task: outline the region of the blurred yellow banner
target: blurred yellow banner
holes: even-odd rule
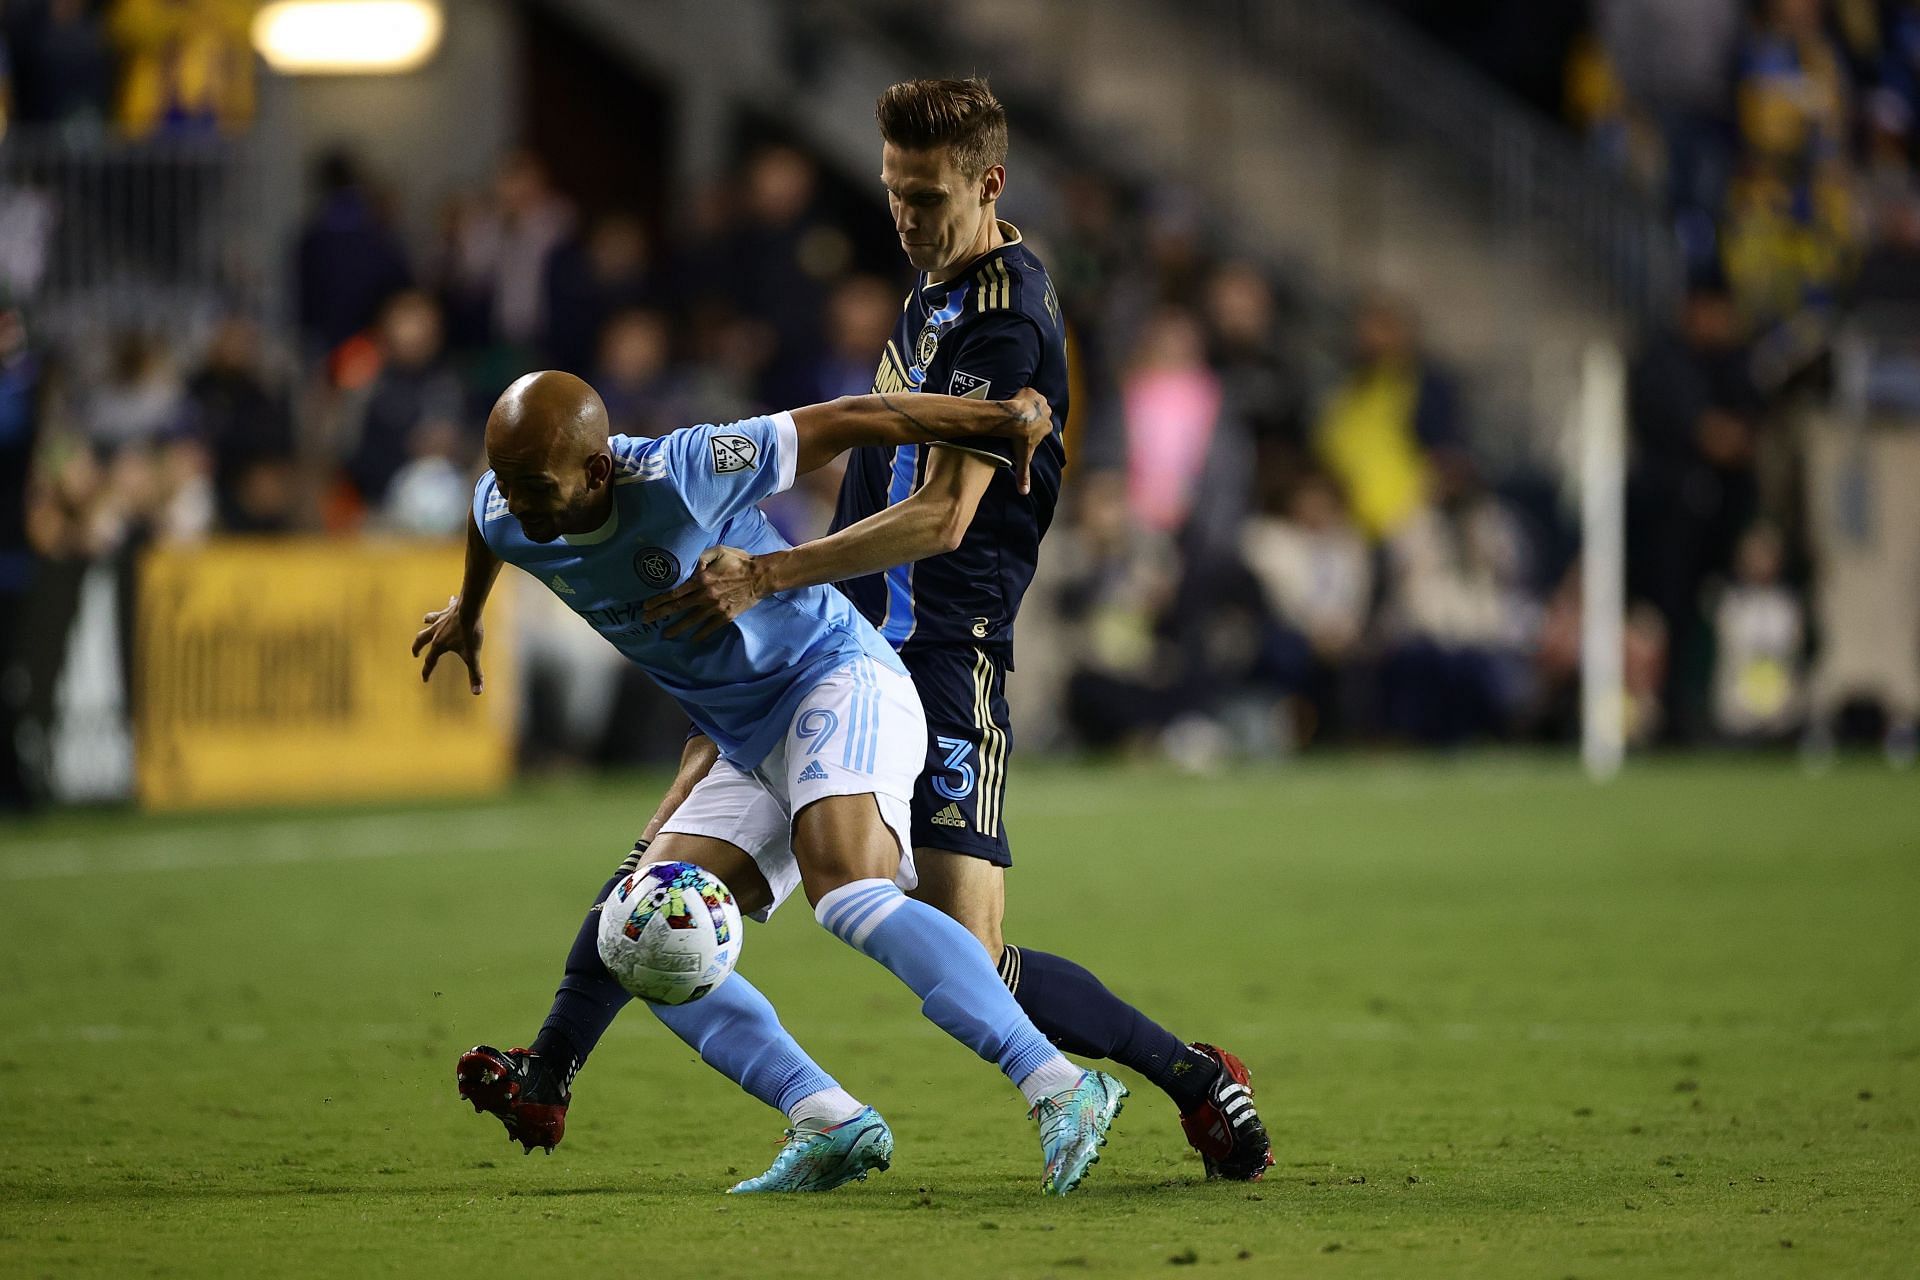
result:
[[[134,658],[137,791],[147,809],[480,793],[499,787],[510,775],[515,702],[510,611],[499,598],[490,609],[482,662],[488,683],[483,697],[471,696],[463,664],[444,657],[427,685],[408,649],[426,611],[443,605],[460,583],[463,552],[459,543],[238,539],[151,552],[141,567]]]

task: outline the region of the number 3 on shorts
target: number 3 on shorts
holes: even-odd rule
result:
[[[958,783],[951,783],[944,777],[937,776],[932,779],[932,788],[946,800],[957,801],[972,795],[975,784],[975,772],[968,760],[974,749],[974,743],[966,740],[941,736],[936,738],[937,746],[946,752],[943,767],[957,775]]]

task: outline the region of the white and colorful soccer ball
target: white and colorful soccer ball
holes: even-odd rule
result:
[[[721,880],[696,865],[679,862],[661,862],[645,866],[623,877],[602,905],[597,950],[608,969],[629,993],[654,1003],[678,1006],[706,995],[735,969],[742,937],[741,917],[733,896]]]

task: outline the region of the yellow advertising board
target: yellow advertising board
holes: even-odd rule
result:
[[[137,790],[142,806],[154,809],[480,793],[499,787],[510,775],[515,702],[510,608],[490,607],[482,659],[487,691],[476,699],[459,660],[445,657],[427,684],[408,649],[425,611],[443,604],[459,584],[464,549],[458,544],[316,539],[229,539],[151,552],[141,567],[134,657]]]

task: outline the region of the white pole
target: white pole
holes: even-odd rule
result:
[[[1582,564],[1582,759],[1590,778],[1606,781],[1618,772],[1624,755],[1625,437],[1625,379],[1621,355],[1613,344],[1596,342],[1585,351],[1580,392]]]

